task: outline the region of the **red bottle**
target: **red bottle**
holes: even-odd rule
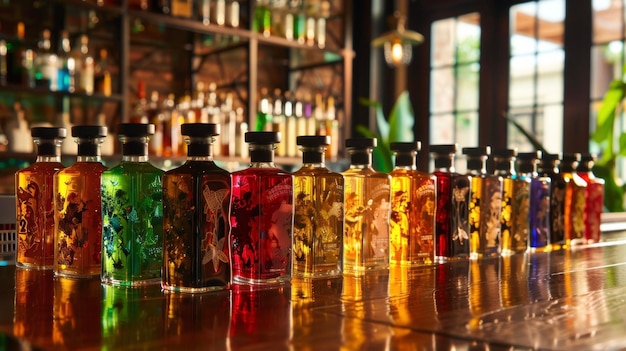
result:
[[[231,174],[232,184],[230,215],[231,229],[230,238],[233,272],[233,281],[237,283],[260,284],[275,284],[291,280],[291,252],[293,245],[292,237],[293,227],[293,179],[291,174],[276,167],[274,163],[274,153],[275,145],[280,142],[280,132],[247,132],[244,139],[249,143],[251,159],[251,167]]]
[[[592,171],[593,165],[597,157],[592,154],[583,154],[580,162],[577,168],[577,173],[581,178],[587,182],[587,186],[585,194],[585,208],[583,217],[584,227],[584,242],[591,243],[599,242],[601,234],[600,228],[601,220],[601,215],[603,211],[604,189],[605,179],[597,178]]]

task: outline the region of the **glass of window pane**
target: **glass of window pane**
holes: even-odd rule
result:
[[[456,110],[477,110],[479,101],[479,73],[480,67],[478,63],[470,63],[472,64],[459,65],[457,69],[457,81],[456,104]]]
[[[623,34],[622,28],[623,24],[623,1],[601,0],[593,0],[592,4],[593,8],[592,20],[593,26],[593,43],[607,43],[616,40],[622,40]]]
[[[450,18],[433,22],[431,30],[432,30],[431,41],[431,65],[434,67],[440,67],[454,64],[456,39],[456,18]]]
[[[565,13],[565,0],[542,0],[537,3],[537,9],[538,31],[537,36],[538,44],[538,51],[540,52],[552,50],[554,46],[559,47],[563,46],[564,23]]]
[[[511,48],[511,55],[513,56],[534,53],[536,48],[536,42],[534,39],[536,36],[536,25],[537,5],[534,1],[520,4],[511,7],[510,12],[510,18]]]
[[[521,106],[528,106],[533,104],[536,90],[534,77],[536,68],[536,56],[526,55],[524,56],[512,57],[510,61],[509,105],[512,107]]]
[[[430,135],[429,139],[431,144],[451,144],[455,142],[455,129],[453,128],[455,120],[454,115],[450,113],[444,114],[436,114],[431,116],[430,121]]]
[[[456,81],[454,75],[453,67],[448,68],[432,69],[431,74],[430,103],[431,113],[449,112],[454,110],[454,93]]]
[[[457,112],[454,125],[456,130],[456,143],[458,143],[460,147],[472,147],[478,145],[478,113],[475,111],[469,111],[467,112]]]
[[[564,54],[562,50],[550,52],[537,55],[537,104],[562,103],[563,99],[563,70]]]
[[[456,61],[460,64],[474,62],[478,62],[480,58],[480,40],[481,36],[480,23],[480,17],[478,13],[471,13],[466,15],[465,15],[458,18],[456,35],[457,41],[456,55],[457,57]]]

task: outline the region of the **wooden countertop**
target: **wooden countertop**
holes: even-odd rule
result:
[[[458,350],[561,349],[573,350],[616,349],[626,346],[626,241],[614,241],[572,250],[530,254],[473,262],[455,262],[429,267],[408,268],[394,267],[386,274],[309,281],[297,280],[279,288],[254,290],[236,285],[232,290],[191,296],[163,293],[158,286],[134,289],[101,286],[98,279],[82,281],[54,278],[52,272],[16,270],[14,266],[0,267],[0,334],[0,349],[19,349],[27,345],[46,350],[62,349],[113,350],[131,349],[218,350],[405,350],[454,349]]]

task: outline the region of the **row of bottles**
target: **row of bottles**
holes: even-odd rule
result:
[[[37,163],[16,173],[18,245],[17,266],[54,269],[56,275],[76,277],[100,276],[105,284],[128,286],[161,283],[164,289],[183,292],[198,292],[228,288],[232,282],[243,284],[280,284],[295,276],[333,276],[388,269],[390,262],[404,265],[431,264],[461,257],[478,259],[528,251],[557,249],[581,242],[598,242],[603,182],[590,172],[593,157],[586,157],[584,166],[576,167],[581,155],[562,158],[560,168],[554,155],[543,155],[540,173],[536,169],[538,153],[517,154],[513,149],[495,152],[496,174],[487,174],[485,164],[491,150],[487,147],[462,149],[468,157],[468,174],[457,174],[453,167],[457,145],[431,145],[436,170],[431,174],[417,171],[415,160],[420,143],[391,143],[396,156],[396,167],[389,175],[372,169],[372,151],[377,139],[355,138],[345,140],[351,166],[339,175],[325,168],[325,151],[330,143],[329,136],[315,135],[297,137],[303,156],[303,167],[291,174],[274,165],[274,150],[281,141],[280,132],[249,132],[244,135],[250,150],[250,167],[230,174],[213,163],[213,144],[221,129],[217,123],[187,123],[180,126],[187,145],[187,163],[166,173],[148,163],[149,140],[156,130],[154,124],[126,123],[117,126],[123,154],[121,164],[107,170],[101,163],[99,149],[107,129],[100,126],[74,126],[71,131],[78,144],[78,162],[64,170],[59,162],[61,140],[66,136],[63,128],[32,128],[32,134],[38,149]],[[564,184],[562,197],[558,183]]]
[[[52,32],[48,29],[44,29],[41,33],[37,47],[30,47],[25,39],[25,26],[23,22],[18,22],[15,35],[11,40],[0,37],[0,85],[12,85],[33,88],[42,88],[55,91],[75,92],[89,94],[98,93],[108,96],[112,93],[111,75],[108,64],[108,54],[106,49],[100,49],[98,58],[89,51],[89,39],[87,35],[80,35],[75,46],[71,46],[69,33],[64,30],[57,33],[58,49],[52,48]]]
[[[334,96],[328,96],[325,101],[321,93],[315,94],[315,101],[312,101],[310,96],[303,97],[288,91],[282,93],[280,89],[275,89],[271,96],[267,88],[262,88],[259,100],[255,127],[255,131],[271,131],[280,132],[285,142],[278,145],[276,151],[276,156],[298,157],[297,135],[327,135],[331,137],[331,143],[326,151],[326,157],[331,161],[335,161],[339,155],[340,130]]]
[[[305,44],[322,48],[326,47],[326,30],[327,20],[330,15],[331,2],[327,0],[257,0],[253,20],[253,30],[266,36],[279,36],[291,41],[296,41],[301,44]]]
[[[148,11],[162,14],[191,19],[196,19],[206,25],[210,24],[214,24],[236,28],[240,26],[241,8],[240,1],[234,0],[129,0],[128,5],[129,9],[141,11]]]

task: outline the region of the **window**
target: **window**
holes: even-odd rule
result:
[[[480,37],[481,33],[479,23],[481,19],[477,12],[458,17],[445,19],[433,22],[432,27],[431,45],[430,114],[430,144],[445,144],[458,143],[461,147],[478,145],[478,124]]]

